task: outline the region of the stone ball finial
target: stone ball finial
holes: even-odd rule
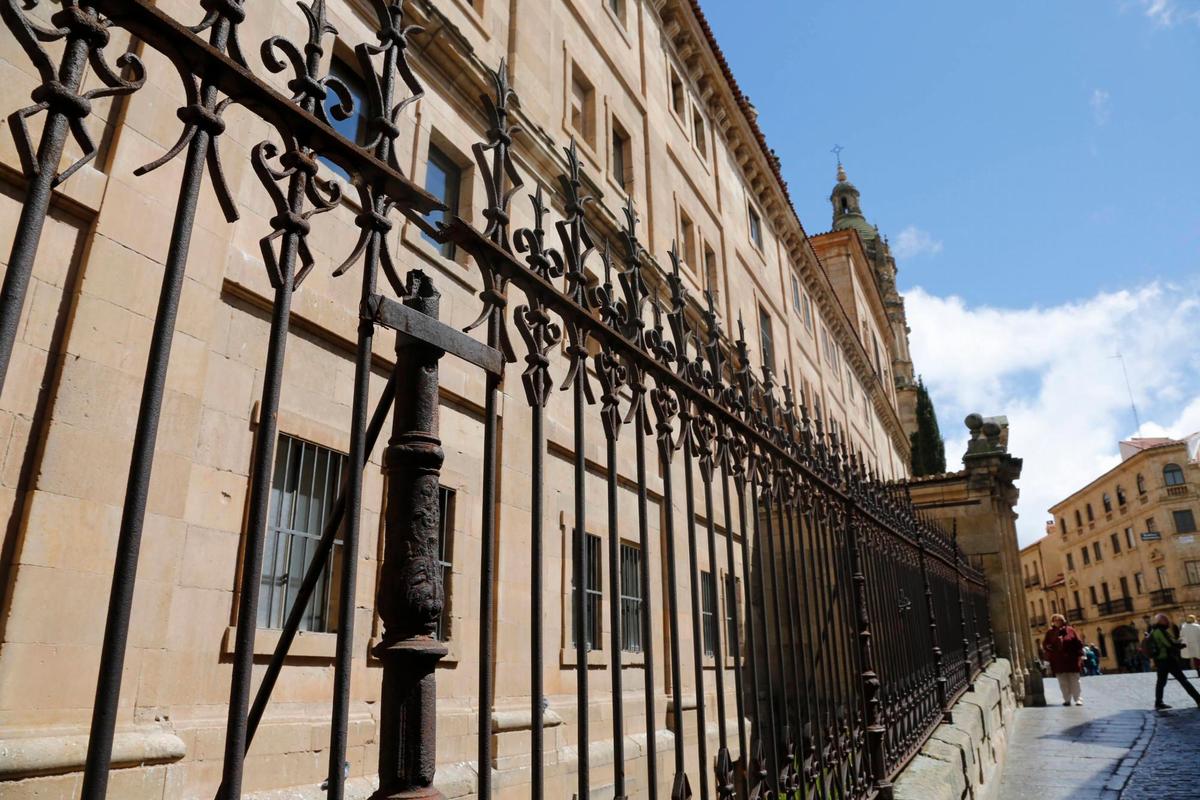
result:
[[[984,424],[982,415],[978,413],[972,413],[967,415],[964,421],[966,427],[973,433],[977,433]]]
[[[995,421],[988,421],[983,424],[982,429],[983,434],[990,439],[999,436],[1001,432],[1001,427]]]

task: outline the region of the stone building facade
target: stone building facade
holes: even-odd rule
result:
[[[405,4],[408,22],[421,25],[411,63],[428,92],[401,115],[398,160],[407,173],[477,225],[486,200],[470,154],[488,125],[477,99],[502,58],[520,100],[518,158],[527,175],[554,176],[562,170],[561,144],[576,140],[598,201],[597,232],[611,236],[627,196],[640,212],[645,247],[662,264],[675,241],[691,293],[712,292],[726,331],[743,319],[752,351],[780,374],[886,478],[907,475],[912,367],[894,263],[874,228],[847,222],[845,174],[834,191],[834,232],[810,239],[792,208],[779,168],[696,3],[689,0],[414,0]],[[0,409],[0,510],[5,522],[0,581],[0,796],[68,799],[78,794],[133,424],[181,168],[178,160],[143,178],[133,172],[174,144],[183,96],[169,62],[114,29],[112,51],[129,46],[148,63],[147,85],[127,99],[96,101],[99,155],[57,188]],[[229,226],[211,192],[202,192],[168,378],[123,682],[110,797],[211,798],[219,780],[241,549],[271,294],[258,243],[275,211],[249,167],[248,149],[273,134],[262,120],[234,106],[227,110],[222,162],[242,219]],[[351,191],[340,207],[312,221],[315,268],[294,300],[276,450],[280,469],[255,653],[268,655],[315,523],[325,511],[348,445],[353,343],[359,310],[355,281],[331,277],[358,237]],[[438,785],[449,797],[473,793],[477,658],[483,375],[447,359],[441,373],[446,610],[441,630],[450,652],[438,667]],[[497,790],[502,797],[527,796],[530,658],[523,634],[528,624],[529,431],[520,383],[513,369],[502,388],[495,726]],[[315,796],[324,774],[336,611],[324,600],[313,605],[247,762],[247,792],[299,787],[297,796]],[[564,797],[572,781],[575,682],[569,618],[572,486],[552,487],[546,503],[548,628],[558,636],[546,649],[547,737],[552,763],[547,790]],[[349,769],[353,792],[369,794],[376,757],[380,664],[367,653],[380,628],[374,607],[383,495],[379,445],[367,465],[357,587]],[[479,277],[463,254],[426,238],[408,221],[390,233],[399,264],[434,274],[442,294],[442,319],[462,328],[475,316]],[[353,44],[373,39],[367,2],[337,0],[328,6],[338,42],[324,54],[330,70],[355,88]],[[247,4],[242,40],[256,43],[275,33],[303,41],[306,21],[292,3]],[[0,133],[0,255],[9,253],[23,185],[14,142]],[[11,37],[0,40],[0,99],[6,112],[26,105],[36,74]],[[572,460],[569,404],[556,397],[547,410],[552,477]],[[638,748],[670,749],[665,718],[625,747],[637,794]],[[395,359],[389,341],[377,338],[375,393]],[[715,693],[714,671],[732,668],[708,659],[703,687],[684,677],[686,693]],[[656,579],[642,591],[662,609],[664,564],[655,552]],[[601,479],[592,474],[589,518],[603,519]],[[604,647],[592,651],[593,687],[606,686]],[[651,476],[652,536],[662,509],[661,478]],[[176,0],[160,6],[183,21],[194,18],[194,4]],[[629,731],[646,729],[632,695],[625,711]],[[593,786],[604,784],[604,741],[597,741]],[[622,489],[623,525],[636,529],[629,490]],[[601,436],[591,435],[588,459],[600,463]],[[621,444],[621,471],[633,470],[630,446]],[[656,707],[666,710],[669,693],[664,676]],[[665,633],[650,631],[663,654]],[[593,688],[598,711],[609,699]]]
[[[1037,580],[1028,593],[1028,624],[1038,637],[1044,635],[1049,613],[1064,613],[1083,637],[1100,649],[1102,668],[1113,670],[1127,669],[1153,614],[1166,613],[1178,624],[1184,615],[1200,613],[1200,543],[1196,524],[1200,517],[1200,462],[1196,461],[1200,434],[1183,439],[1132,439],[1120,443],[1121,463],[1051,507],[1046,536],[1021,551],[1027,581]]]

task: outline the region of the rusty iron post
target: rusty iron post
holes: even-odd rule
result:
[[[444,456],[438,436],[438,362],[444,352],[436,346],[398,335],[396,369],[398,378],[392,436],[384,453],[384,468],[387,479],[384,558],[377,598],[384,636],[373,652],[384,664],[381,704],[379,771],[380,786],[371,800],[429,798],[440,800],[442,795],[433,785],[436,758],[436,665],[447,653],[447,647],[434,636],[443,607],[444,591],[437,547],[440,522],[439,478]],[[408,294],[404,305],[437,320],[440,296],[426,274],[415,269],[408,274]]]

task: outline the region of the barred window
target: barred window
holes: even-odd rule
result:
[[[440,641],[448,641],[451,632],[450,627],[451,574],[453,558],[453,537],[456,496],[455,490],[439,485],[439,509],[440,513],[438,543],[438,562],[441,568],[444,598],[442,612],[437,623],[435,638]]]
[[[717,634],[715,611],[716,607],[715,584],[712,572],[701,572],[700,576],[702,608],[701,614],[702,620],[702,637],[703,651],[705,655],[713,655],[715,651],[715,642]]]
[[[587,650],[602,650],[601,627],[602,601],[601,574],[601,539],[593,534],[585,534],[584,545],[586,549],[586,558],[584,582],[585,595],[584,602],[584,635]],[[572,645],[576,643],[580,625],[576,614],[574,572],[572,570]]]
[[[318,542],[327,520],[330,516],[341,485],[342,474],[347,458],[345,454],[281,433],[276,448],[263,566],[261,574],[257,625],[264,628],[281,628],[293,606],[304,576],[316,553]],[[332,631],[336,625],[337,579],[340,572],[341,540],[337,539],[300,623],[300,630],[321,632]]]
[[[636,546],[623,543],[620,546],[620,609],[622,650],[629,652],[642,652],[642,616],[643,588],[641,582],[641,550]]]
[[[726,578],[725,618],[726,626],[726,645],[728,650],[732,650],[735,642],[741,643],[740,629],[738,622],[738,605],[740,580],[732,575],[727,573]]]

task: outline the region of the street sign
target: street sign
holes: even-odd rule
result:
[[[1161,539],[1161,533],[1154,531],[1148,531],[1146,532],[1142,532],[1140,535],[1141,540],[1146,541],[1153,541]]]

